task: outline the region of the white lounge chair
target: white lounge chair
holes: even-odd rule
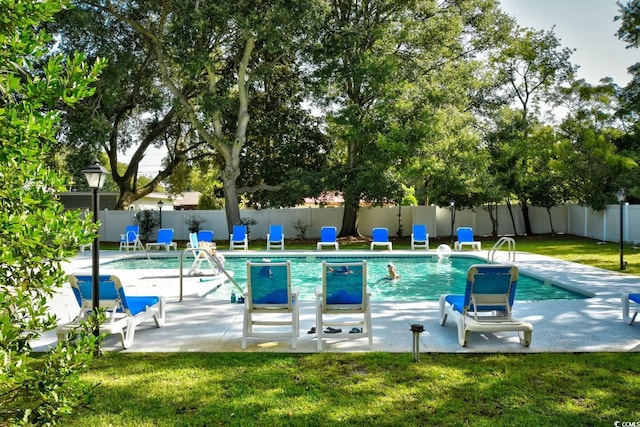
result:
[[[125,249],[128,253],[129,249],[134,251],[138,249],[143,250],[145,249],[141,242],[139,238],[139,225],[127,225],[125,228],[125,232],[121,236],[119,250]]]
[[[413,250],[422,248],[423,249],[429,250],[429,235],[427,232],[427,226],[424,224],[413,224],[412,228],[411,239],[411,249]]]
[[[269,232],[267,235],[267,250],[270,250],[272,248],[279,248],[280,250],[284,250],[284,239],[283,226],[279,224],[271,224],[269,227]]]
[[[339,250],[339,245],[337,241],[337,231],[336,227],[330,226],[325,226],[321,228],[320,240],[317,244],[317,250],[321,250],[325,246],[332,246],[335,250]]]
[[[635,294],[624,294],[621,296],[622,306],[622,313],[624,322],[630,325],[633,325],[638,313],[636,305],[636,310],[633,311],[633,314],[630,314],[631,309],[630,306],[630,301],[640,305],[640,292]]]
[[[200,269],[203,262],[206,262],[211,270],[213,275],[221,274],[221,268],[215,263],[214,256],[219,256],[221,262],[224,262],[224,257],[220,254],[214,254],[216,247],[215,243],[212,242],[200,241],[197,233],[189,233],[189,246],[192,248],[199,248],[199,250],[193,250],[194,260],[187,274],[190,275],[200,275]]]
[[[448,317],[453,317],[457,324],[459,345],[466,347],[470,332],[491,332],[518,331],[521,344],[528,347],[531,343],[533,327],[530,323],[519,320],[512,316],[512,310],[518,277],[518,270],[516,266],[494,264],[496,265],[472,265],[467,272],[466,289],[464,295],[442,295],[439,300],[440,325],[444,326]]]
[[[150,242],[146,244],[146,249],[149,250],[154,247],[158,247],[163,248],[167,251],[171,249],[177,249],[177,243],[173,241],[174,229],[160,229],[157,235],[156,242]]]
[[[386,247],[390,252],[392,249],[392,244],[389,240],[388,233],[388,228],[372,228],[372,240],[370,246],[370,250],[373,250],[377,246],[381,246]]]
[[[245,294],[242,345],[242,349],[246,349],[247,338],[290,338],[292,349],[297,349],[297,339],[299,335],[299,290],[291,288],[291,269],[290,262],[249,262],[247,264],[247,290]]]
[[[481,250],[481,242],[475,240],[473,230],[471,227],[457,227],[457,240],[454,244],[454,249],[458,250],[462,250],[464,246],[469,246],[473,249]]]
[[[325,260],[322,264],[322,285],[316,289],[316,327],[317,347],[320,352],[323,346],[323,339],[330,338],[355,339],[367,337],[369,349],[373,348],[373,339],[371,325],[370,296],[367,286],[367,268],[366,261],[338,263],[327,263]]]
[[[107,310],[107,320],[99,325],[100,333],[118,334],[123,347],[127,349],[133,344],[136,327],[144,321],[153,319],[157,327],[163,327],[165,319],[165,301],[163,297],[153,296],[129,296],[125,294],[124,288],[119,278],[112,275],[101,275],[99,279],[99,307]],[[72,322],[56,327],[56,333],[59,341],[63,340],[70,332],[80,327],[82,322],[86,321],[93,308],[92,298],[93,292],[92,275],[69,275],[69,282],[80,308],[78,316]]]
[[[238,248],[244,250],[248,250],[248,243],[247,230],[245,225],[234,225],[233,228],[232,233],[230,237],[230,250],[232,251]]]

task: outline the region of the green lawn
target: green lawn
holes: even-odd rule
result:
[[[63,424],[75,426],[193,426],[236,425],[247,426],[384,425],[388,426],[473,425],[507,426],[522,425],[593,425],[614,426],[615,422],[640,423],[640,353],[534,354],[422,354],[419,363],[413,363],[411,354],[363,353],[281,354],[249,353],[107,354],[82,376],[85,381],[98,384],[91,402]],[[567,236],[517,237],[517,249],[538,253],[618,271],[619,247],[614,243],[599,245],[593,240]],[[627,245],[625,250],[629,273],[640,273],[638,251]],[[366,248],[366,242],[343,244],[341,248]],[[395,241],[394,248],[408,247],[408,241]],[[490,247],[495,240],[487,239],[482,246]],[[636,325],[638,337],[640,345],[640,325]],[[441,242],[433,240],[432,249]]]

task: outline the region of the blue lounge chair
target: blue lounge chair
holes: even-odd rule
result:
[[[149,250],[153,247],[157,247],[164,248],[167,252],[171,249],[177,249],[177,243],[173,241],[174,229],[160,229],[158,232],[156,242],[151,242],[146,244],[146,249]]]
[[[157,327],[163,327],[165,319],[165,302],[163,297],[153,296],[127,296],[119,278],[112,275],[100,275],[99,280],[99,306],[107,311],[107,320],[100,325],[100,333],[118,334],[124,349],[128,348],[133,344],[136,327],[146,320],[153,319]],[[59,341],[63,340],[69,332],[78,328],[82,322],[86,321],[93,308],[92,299],[93,290],[92,281],[92,276],[78,275],[69,275],[69,281],[80,310],[78,316],[72,322],[56,327],[56,333]]]
[[[141,242],[139,238],[139,225],[127,225],[125,228],[125,232],[121,236],[119,250],[125,249],[128,252],[130,249],[134,251],[138,249],[143,250],[145,249]]]
[[[421,248],[429,250],[429,235],[427,232],[427,226],[424,224],[413,224],[412,228],[411,239],[411,249],[414,250],[417,248]]]
[[[474,249],[481,250],[481,241],[475,241],[474,236],[473,229],[470,227],[457,227],[457,240],[454,245],[454,249],[461,250],[465,245],[470,246]]]
[[[389,240],[388,233],[388,228],[372,228],[372,241],[370,245],[370,249],[373,250],[375,246],[385,246],[390,252],[392,249],[392,244]]]
[[[328,263],[326,261],[322,263],[322,286],[316,289],[316,327],[317,347],[320,352],[323,346],[323,340],[327,338],[334,338],[351,339],[367,337],[369,349],[373,348],[373,339],[371,325],[370,296],[367,286],[367,268],[366,261],[339,263]]]
[[[524,322],[512,317],[512,310],[518,277],[518,269],[514,266],[493,264],[495,265],[472,265],[467,272],[466,289],[464,295],[442,295],[439,300],[440,325],[444,326],[449,315],[457,322],[459,344],[464,347],[467,343],[470,332],[491,332],[518,331],[521,344],[528,347],[531,343],[533,327],[530,323]]]
[[[640,294],[636,293],[637,294],[623,294],[621,298],[622,302],[623,319],[625,323],[630,324],[628,325],[633,325],[638,314],[637,307],[633,314],[630,314],[630,302],[635,302],[636,304],[640,304]]]
[[[330,226],[325,226],[321,228],[320,240],[317,244],[317,250],[321,250],[325,246],[333,246],[335,250],[339,250],[339,245],[337,241],[337,231],[336,227]]]
[[[247,338],[290,338],[292,349],[297,349],[297,339],[299,335],[299,314],[298,289],[291,289],[291,269],[290,262],[255,262],[247,261],[247,290],[245,294],[242,345],[242,349],[246,349]]]
[[[273,247],[274,248],[278,248],[284,251],[284,239],[283,226],[279,224],[271,224],[269,227],[269,232],[267,235],[267,250],[269,250]]]
[[[230,250],[235,250],[233,249],[239,248],[243,250],[248,250],[248,241],[246,229],[246,225],[234,225],[232,233],[230,237]]]
[[[197,238],[198,242],[204,242],[211,243],[213,242],[214,232],[211,230],[199,230],[197,234]]]

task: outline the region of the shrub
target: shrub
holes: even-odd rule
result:
[[[82,56],[64,57],[57,55],[45,58],[51,38],[43,30],[42,21],[48,21],[65,6],[63,1],[42,0],[38,2],[22,2],[19,7],[0,7],[0,20],[3,24],[0,52],[2,67],[0,78],[0,147],[0,240],[5,243],[0,246],[0,425],[50,425],[62,422],[62,416],[87,401],[89,388],[80,382],[79,373],[90,363],[97,340],[90,334],[73,341],[65,341],[46,353],[33,355],[30,343],[56,326],[56,318],[47,312],[49,298],[66,282],[62,264],[65,258],[77,252],[80,243],[90,243],[97,230],[90,220],[81,220],[79,211],[65,211],[56,194],[70,186],[70,177],[62,177],[46,167],[46,159],[56,141],[60,114],[54,107],[63,104],[72,105],[92,93],[89,86],[97,77],[103,61],[97,60],[92,68],[84,64]],[[46,68],[37,70],[39,64],[46,64]]]

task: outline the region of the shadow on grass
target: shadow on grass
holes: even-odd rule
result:
[[[367,353],[337,354],[194,353],[156,354],[114,353],[99,361],[84,377],[85,381],[101,383],[91,407],[78,413],[69,420],[71,425],[134,425],[138,426],[211,425],[435,425],[483,424],[500,425],[611,425],[616,421],[640,420],[640,353],[451,355],[447,354],[423,354],[419,363],[412,363],[410,354]]]

